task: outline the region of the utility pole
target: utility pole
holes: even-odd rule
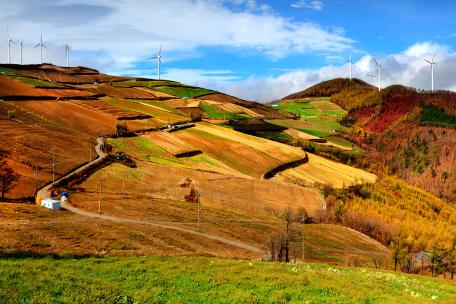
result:
[[[122,179],[122,193],[125,197],[125,177],[123,174]]]
[[[196,194],[197,204],[197,220],[198,224],[197,227],[197,231],[199,231],[200,225],[200,195],[198,190]]]
[[[53,169],[52,178],[53,184],[55,181],[55,167],[56,163],[55,165],[56,158],[54,154],[53,154],[52,158],[53,162],[52,165]]]
[[[302,237],[301,235],[302,249],[301,247],[302,251],[302,261],[304,262],[305,249],[304,246],[304,230],[305,224],[302,224],[302,231],[301,229]]]
[[[35,193],[37,193],[38,187],[38,168],[36,164],[35,165]]]
[[[102,179],[100,179],[99,184],[99,198],[98,213],[102,214],[101,213],[101,209],[102,199],[103,192],[102,191]]]

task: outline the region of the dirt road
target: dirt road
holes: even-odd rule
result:
[[[208,234],[199,232],[192,230],[174,226],[159,223],[144,221],[129,219],[89,212],[74,207],[64,202],[61,206],[63,208],[74,213],[87,217],[95,218],[105,220],[121,223],[127,223],[148,225],[160,228],[174,230],[199,236],[226,244],[243,249],[256,253],[260,254],[264,254],[264,251],[256,247],[243,243]]]
[[[95,218],[105,220],[122,223],[129,223],[149,225],[155,227],[174,230],[195,235],[226,244],[239,248],[263,255],[266,253],[264,251],[256,247],[240,242],[227,239],[220,237],[183,228],[159,223],[128,219],[112,216],[89,212],[76,208],[65,202],[61,204],[62,208],[85,217]],[[108,155],[101,150],[104,139],[101,137],[97,139],[97,144],[95,148],[98,157],[92,161],[54,182],[40,189],[36,194],[44,199],[49,197],[49,189],[61,180],[72,176],[84,170],[90,166],[104,159]]]

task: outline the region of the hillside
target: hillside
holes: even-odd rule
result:
[[[398,86],[393,86],[371,96],[359,96],[356,102],[363,106],[353,106],[346,119],[353,124],[350,131],[352,140],[361,145],[368,151],[369,159],[375,163],[381,163],[387,167],[391,173],[395,174],[407,181],[424,189],[442,198],[452,201],[456,201],[456,173],[455,162],[452,151],[456,134],[456,93],[446,92],[431,94],[417,92],[411,89]],[[332,97],[336,103],[344,99],[336,95]]]
[[[64,68],[48,64],[41,65],[0,65],[0,127],[7,132],[0,132],[1,143],[12,143],[0,147],[2,153],[19,176],[18,184],[10,193],[10,198],[26,198],[34,195],[35,189],[52,179],[53,156],[56,160],[55,171],[56,178],[73,168],[85,163],[95,156],[91,151],[95,143],[95,138],[103,134],[115,134],[117,124],[125,124],[129,131],[139,131],[145,129],[155,129],[168,124],[184,122],[196,117],[213,118],[212,107],[221,116],[239,115],[247,117],[282,117],[287,115],[269,107],[236,98],[206,89],[189,86],[176,82],[163,80],[159,81],[137,78],[110,76],[89,68],[79,67]],[[212,103],[210,110],[203,106],[203,101]]]
[[[330,80],[324,81],[308,88],[302,91],[291,94],[282,98],[282,100],[291,100],[312,97],[328,97],[345,90],[354,91],[352,90],[372,91],[376,88],[362,80],[355,78],[351,80],[347,78],[338,78]]]
[[[43,259],[16,259],[0,260],[0,271],[5,274],[0,278],[0,295],[6,304],[11,303],[30,302],[137,303],[155,303],[159,302],[182,303],[385,303],[454,303],[456,299],[456,286],[446,280],[400,274],[373,269],[337,267],[320,264],[285,264],[235,260],[225,260],[201,257],[197,258],[169,257],[136,257],[130,258],[83,259],[82,260],[66,259],[61,260]]]
[[[436,195],[441,198],[451,201],[456,201],[456,169],[452,151],[454,144],[456,121],[456,93],[450,92],[423,93],[411,88],[395,85],[383,89],[379,92],[368,87],[359,86],[357,82],[353,85],[347,84],[341,89],[334,89],[345,83],[338,78],[333,81],[324,82],[308,89],[314,96],[325,95],[330,97],[331,101],[347,111],[347,116],[339,121],[347,127],[344,131],[353,143],[359,144],[366,153],[366,158],[359,160],[361,166],[370,166],[376,171],[380,164],[393,174]],[[298,93],[284,98],[302,96]]]
[[[36,190],[62,176],[67,178],[49,186],[56,192],[70,192],[65,211],[52,212],[34,205],[1,205],[0,252],[9,256],[33,256],[73,254],[77,256],[173,255],[252,259],[269,258],[282,260],[271,246],[281,246],[286,232],[290,258],[304,261],[388,268],[391,240],[400,233],[416,238],[428,249],[439,233],[444,239],[440,244],[447,249],[454,226],[455,210],[438,198],[398,183],[401,190],[386,187],[387,177],[368,163],[373,159],[369,144],[357,138],[354,129],[363,128],[356,119],[351,127],[344,122],[364,111],[356,106],[347,111],[344,104],[328,97],[318,97],[284,100],[270,107],[243,100],[206,89],[187,85],[173,81],[109,76],[88,68],[63,68],[50,65],[28,66],[3,65],[1,69],[0,84],[0,123],[6,132],[0,133],[2,142],[0,160],[17,175],[6,195],[6,201],[33,201]],[[425,197],[426,207],[414,209],[415,201],[404,200],[411,210],[400,212],[390,206],[383,213],[371,208],[379,197],[392,198],[398,196]],[[443,117],[450,125],[453,121],[429,103],[418,103],[423,109],[423,121],[435,122]],[[383,106],[382,98],[413,93],[408,88],[393,88],[381,92],[372,102],[372,107]],[[376,121],[374,129],[366,129],[370,136],[384,132]],[[436,222],[430,234],[424,233],[424,223]],[[38,194],[45,198],[53,193],[44,188]],[[442,215],[436,218],[433,214],[434,206]],[[388,123],[394,123],[401,115],[396,115]],[[67,173],[82,167],[74,176]],[[399,215],[409,220],[401,223]],[[412,220],[421,225],[408,225]],[[377,228],[386,230],[379,234]]]
[[[110,76],[91,69],[79,67],[65,68],[49,65],[18,66],[2,64],[0,80],[0,123],[5,131],[0,134],[3,145],[1,157],[18,176],[6,194],[7,200],[32,201],[36,190],[95,158],[95,141],[103,136],[112,155],[125,153],[130,163],[112,160],[88,173],[80,181],[60,184],[57,191],[70,191],[70,204],[90,217],[61,211],[52,213],[35,206],[16,206],[2,205],[0,246],[2,253],[40,255],[44,254],[109,255],[206,255],[221,257],[254,258],[263,256],[257,253],[266,250],[266,241],[270,235],[282,231],[284,226],[283,214],[289,207],[293,212],[304,210],[309,217],[316,218],[323,199],[318,188],[313,187],[315,177],[322,183],[331,183],[335,178],[325,174],[328,165],[337,167],[336,173],[348,184],[358,183],[359,179],[349,173],[350,167],[329,161],[324,164],[316,157],[299,148],[237,131],[241,126],[262,128],[274,120],[285,122],[296,115],[284,109],[275,109],[202,88],[189,86],[173,81]],[[341,226],[316,224],[305,227],[308,233],[317,237],[307,239],[306,260],[343,264],[347,251],[366,265],[372,265],[371,256],[379,256],[387,260],[388,249],[350,229]],[[309,187],[303,187],[298,183],[280,180],[280,172],[300,165],[310,173]],[[187,199],[190,189],[181,186],[184,180],[191,180],[200,193],[201,223],[196,224],[196,205]],[[90,216],[100,214],[120,220],[116,225],[111,220],[96,219],[99,229],[92,228]],[[237,242],[258,248],[254,253],[232,246],[228,242]],[[190,127],[174,130],[169,125],[178,125],[194,119]],[[212,236],[224,238],[228,243],[213,242]],[[301,224],[295,222],[292,229],[299,231]],[[357,169],[356,174],[368,174]],[[300,247],[295,240],[291,246]],[[100,186],[103,193],[100,200]]]

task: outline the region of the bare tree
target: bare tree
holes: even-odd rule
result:
[[[1,160],[0,163],[0,178],[1,194],[1,198],[3,202],[5,198],[5,194],[14,187],[14,183],[18,180],[18,176],[14,171],[9,165],[7,161],[8,160]]]
[[[184,197],[185,201],[197,204],[197,228],[199,231],[200,223],[200,193],[198,189],[196,187],[193,182],[190,178],[186,178],[184,182],[180,183],[179,187],[184,188],[190,188],[190,193]]]
[[[289,253],[290,235],[289,230],[291,225],[295,219],[296,217],[290,207],[288,207],[284,216],[286,222],[285,239],[285,262],[288,263],[289,261]]]
[[[380,269],[385,268],[385,259],[383,257],[379,256],[372,256],[371,258],[374,266],[376,269]]]

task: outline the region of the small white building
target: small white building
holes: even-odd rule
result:
[[[42,206],[51,210],[59,210],[60,208],[60,202],[59,200],[49,199],[45,199],[41,201],[41,206]]]

